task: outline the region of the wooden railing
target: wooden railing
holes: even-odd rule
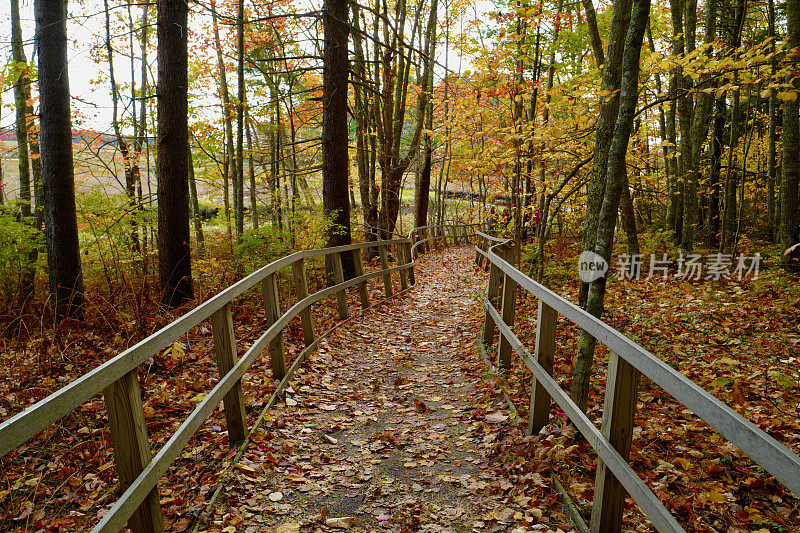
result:
[[[418,254],[430,250],[432,244],[435,245],[443,243],[444,247],[450,244],[457,245],[471,242],[477,235],[481,224],[450,223],[452,224],[422,226],[412,229],[409,233],[408,237],[412,243],[412,257],[416,258]]]
[[[590,529],[596,532],[620,532],[626,493],[633,498],[658,531],[677,532],[685,531],[628,463],[632,440],[637,391],[640,375],[646,376],[714,428],[794,493],[800,497],[800,457],[682,374],[610,326],[526,276],[509,262],[513,250],[514,242],[477,233],[476,264],[490,268],[490,278],[484,305],[486,312],[482,341],[491,343],[496,327],[499,331],[498,361],[502,369],[510,369],[512,351],[516,352],[531,372],[534,379],[530,401],[528,434],[536,434],[548,421],[552,398],[557,403],[598,454],[599,458],[596,475]],[[592,335],[610,349],[603,416],[599,430],[552,378],[556,333],[556,321],[559,314]],[[512,331],[517,286],[539,299],[535,347],[532,355]]]
[[[305,355],[316,347],[320,339],[315,332],[311,306],[327,297],[336,296],[339,319],[349,318],[346,289],[357,286],[362,309],[370,307],[367,282],[374,278],[382,278],[386,298],[394,296],[391,275],[399,272],[401,293],[415,284],[412,241],[411,237],[297,252],[270,263],[226,289],[150,336],[30,407],[0,424],[0,457],[5,456],[101,392],[107,412],[122,495],[94,528],[92,532],[116,532],[128,525],[134,533],[163,531],[163,523],[156,484],[190,439],[222,400],[231,446],[241,443],[248,433],[241,379],[248,369],[264,351],[268,349],[273,378],[281,380],[281,387]],[[214,348],[220,379],[155,455],[151,456],[137,371],[139,366],[207,319],[211,322]],[[260,283],[268,327],[239,360],[237,353],[231,306],[235,299]],[[331,256],[335,284],[309,295],[305,259]],[[296,358],[291,368],[287,370],[283,334],[284,329],[296,316],[300,316],[305,348]],[[291,267],[297,302],[282,313],[279,297],[277,273],[285,267]],[[378,247],[381,270],[364,274],[361,250]],[[348,253],[353,255],[356,276],[345,282],[342,257]],[[397,260],[398,266],[389,266],[390,252]]]

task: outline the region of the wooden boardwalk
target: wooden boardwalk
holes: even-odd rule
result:
[[[241,461],[247,470],[237,469],[236,479],[226,483],[229,500],[240,504],[227,510],[243,518],[236,531],[312,531],[347,525],[351,531],[511,531],[514,514],[531,506],[508,506],[508,489],[496,471],[498,462],[487,456],[495,445],[495,437],[509,426],[507,406],[493,388],[494,381],[484,376],[486,370],[475,349],[475,337],[482,321],[481,304],[472,287],[485,275],[473,265],[474,250],[461,246],[424,258],[417,270],[419,286],[407,296],[383,305],[340,329],[296,372],[284,402],[274,408],[265,431],[267,445],[252,448]],[[549,517],[553,529],[570,529],[565,517]]]

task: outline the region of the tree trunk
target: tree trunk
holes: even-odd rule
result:
[[[228,226],[227,231],[229,237],[231,237],[229,198],[228,183],[234,180],[234,220],[236,216],[236,194],[235,177],[237,173],[233,136],[232,121],[233,114],[227,80],[226,70],[219,32],[219,27],[215,0],[211,0],[210,5],[214,35],[214,39],[219,75],[219,79],[222,101],[222,110],[225,135],[225,147],[226,158],[223,166],[224,196],[224,204]]]
[[[40,225],[30,219],[32,212],[31,181],[29,149],[29,134],[28,127],[32,117],[32,113],[28,113],[30,94],[30,80],[27,74],[28,66],[23,46],[18,0],[11,0],[12,52],[12,58],[14,65],[12,72],[16,77],[14,84],[14,91],[16,120],[17,153],[18,157],[20,213],[26,222],[32,222],[38,230]],[[38,250],[31,242],[31,248],[27,255],[27,262],[22,269],[18,297],[22,306],[35,295],[35,270],[34,265],[38,257]],[[37,212],[42,207],[37,197]]]
[[[776,224],[775,186],[777,181],[777,91],[774,87],[770,91],[768,108],[769,118],[768,161],[767,163],[768,181],[767,201],[768,205],[767,228],[768,238],[774,242],[778,235]],[[775,15],[774,0],[768,0],[768,35],[773,39],[770,48],[772,55],[776,53],[775,39],[776,35],[775,26]],[[777,61],[773,58],[771,62],[771,75],[773,79],[777,78]]]
[[[650,10],[650,0],[635,0],[625,41],[620,88],[619,109],[607,158],[607,181],[597,226],[596,244],[593,251],[610,263],[619,204],[626,181],[626,154],[634,119],[638,97],[638,83],[641,48]],[[585,331],[582,331],[579,343],[572,383],[571,397],[582,410],[586,411],[588,402],[589,380],[596,339]],[[602,277],[591,284],[587,301],[587,311],[596,317],[600,317],[603,310],[607,277]],[[617,0],[620,4],[624,0]]]
[[[188,58],[187,34],[188,4],[178,0],[158,0],[157,51],[158,74],[157,133],[158,150],[157,159],[158,189],[158,245],[159,273],[163,303],[171,308],[177,307],[193,298],[189,225],[188,160]]]
[[[582,250],[594,250],[597,233],[597,225],[606,185],[609,149],[615,126],[619,104],[619,91],[625,38],[631,19],[631,0],[615,0],[608,44],[602,70],[602,83],[601,88],[607,96],[600,96],[600,107],[595,129],[596,133],[593,167],[589,188],[582,238]],[[588,292],[588,284],[581,282],[579,300],[581,306],[585,305]]]
[[[134,173],[129,148],[125,138],[121,132],[118,113],[119,101],[119,93],[114,70],[114,52],[111,39],[110,14],[108,0],[104,0],[105,24],[106,38],[105,42],[109,72],[109,79],[111,87],[112,105],[112,125],[120,152],[122,154],[125,179],[125,190],[128,197],[128,201],[132,214],[136,208],[136,193],[135,189],[137,177]],[[140,250],[135,219],[131,219],[132,228],[130,236],[132,250],[137,254]]]
[[[429,19],[425,40],[425,52],[427,56],[424,74],[424,89],[428,94],[418,107],[418,112],[423,112],[425,116],[426,127],[428,131],[433,131],[433,104],[432,100],[433,84],[433,75],[436,45],[436,24],[438,9],[438,0],[432,0]],[[419,181],[416,188],[415,209],[415,227],[427,226],[428,222],[428,214],[430,198],[430,190],[432,163],[432,141],[430,132],[425,134],[424,159]]]
[[[21,200],[20,211],[24,218],[30,217],[32,212],[29,150],[28,145],[28,120],[26,116],[28,94],[26,94],[30,83],[27,73],[28,66],[23,47],[18,0],[11,0],[12,46],[12,58],[15,64],[13,72],[16,77],[14,85],[14,92],[16,116],[16,128],[19,181],[19,199]]]
[[[254,230],[259,228],[259,219],[257,201],[257,194],[255,173],[253,153],[254,152],[253,147],[251,131],[251,124],[248,115],[246,122],[246,136],[248,155],[249,178],[250,188],[251,222]],[[293,188],[293,201],[296,194],[295,188]]]
[[[592,0],[582,0],[583,5],[586,17],[586,22],[589,30],[593,52],[595,56],[595,60],[598,67],[604,63],[604,56],[602,42],[598,29],[596,19],[596,13],[593,5]]]
[[[234,175],[234,209],[237,240],[241,241],[244,225],[244,195],[243,191],[244,177],[243,162],[244,114],[246,103],[246,96],[244,74],[244,0],[238,0],[237,27],[237,78],[238,82],[237,87],[238,92],[237,111],[236,156],[236,171]]]
[[[36,34],[39,60],[40,132],[43,189],[45,205],[45,231],[48,250],[48,265],[51,302],[54,308],[56,320],[68,317],[83,318],[84,291],[79,246],[75,199],[67,47],[67,33],[66,29],[67,1],[49,0],[35,0]]]
[[[344,0],[325,0],[323,7],[324,49],[324,63],[322,104],[323,110],[322,149],[323,207],[325,215],[331,217],[332,227],[328,229],[326,246],[331,247],[351,244],[350,205],[348,196],[349,186],[348,123],[347,112],[348,80],[349,75],[348,44],[349,27],[348,16],[348,2]],[[352,253],[341,256],[346,279],[352,278],[355,274]]]
[[[781,184],[781,209],[780,240],[781,246],[785,249],[797,243],[800,239],[798,235],[798,180],[800,173],[800,119],[798,114],[800,110],[800,103],[797,98],[783,100],[783,152]],[[800,0],[787,0],[785,6],[788,22],[787,43],[792,52],[797,52],[797,48],[800,44]],[[795,76],[791,73],[786,76],[786,82],[792,84],[797,97],[800,84]],[[788,262],[789,257],[785,256],[783,261]]]
[[[202,220],[199,207],[199,200],[197,191],[191,146],[188,150],[189,193],[190,193],[190,213],[194,224],[195,236],[199,255],[204,256],[204,236],[202,228]]]
[[[708,119],[712,108],[713,100],[711,95],[701,90],[698,94],[689,132],[691,138],[688,144],[688,166],[686,176],[686,193],[684,197],[684,221],[681,240],[683,248],[688,252],[692,252],[695,235],[695,227],[699,221],[699,192],[701,156],[702,146],[708,131]],[[714,40],[716,29],[716,0],[709,0],[706,4],[707,15],[704,42],[709,44]],[[696,0],[690,0],[687,4],[686,15],[687,37],[687,51],[691,53],[694,49],[694,27],[696,7]],[[685,107],[690,107],[692,103],[688,103]]]
[[[724,140],[725,116],[726,104],[725,97],[717,98],[710,150],[710,160],[709,181],[708,185],[709,193],[708,213],[706,219],[706,244],[712,247],[718,245],[720,226],[720,198],[721,162]]]

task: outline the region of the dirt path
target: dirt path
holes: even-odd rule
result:
[[[510,429],[505,403],[487,379],[473,347],[481,316],[476,291],[484,274],[473,267],[471,249],[464,246],[423,257],[417,269],[418,286],[406,295],[366,313],[328,338],[297,374],[286,394],[286,401],[273,409],[267,430],[237,468],[238,479],[227,488],[228,502],[215,524],[225,531],[275,531],[282,532],[342,530],[361,531],[545,531],[551,528],[537,525],[542,513],[529,498],[513,493],[511,484],[495,472],[497,458],[490,457],[499,436]]]

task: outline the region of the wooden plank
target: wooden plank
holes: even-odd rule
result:
[[[230,303],[211,315],[212,332],[215,354],[220,377],[225,376],[238,360],[234,328]],[[245,404],[241,387],[241,382],[237,382],[224,397],[224,410],[228,429],[229,445],[234,447],[243,442],[247,435]]]
[[[403,265],[407,264],[409,260],[407,258],[405,252],[405,248],[401,245],[397,245],[397,251],[399,260],[399,264]],[[400,273],[401,290],[404,291],[408,289],[407,272],[406,270],[401,270]]]
[[[502,321],[510,327],[513,327],[515,319],[516,297],[516,290],[517,284],[513,279],[506,275],[503,276],[502,297]],[[508,373],[511,369],[512,358],[511,360],[512,351],[511,347],[507,339],[501,335],[498,350],[498,367]],[[511,253],[510,249],[505,253]]]
[[[367,285],[365,281],[358,283],[358,290],[362,309],[366,309],[370,306]],[[363,276],[364,272],[363,267],[363,259],[361,249],[357,249],[353,251],[355,271],[356,277]]]
[[[537,329],[534,357],[539,364],[548,374],[552,375],[554,360],[555,349],[557,313],[550,307],[540,300],[538,306]],[[527,435],[536,435],[549,421],[549,414],[551,403],[551,398],[542,384],[534,379],[532,385],[532,392],[530,401],[529,420]]]
[[[705,421],[797,495],[800,495],[800,457],[691,380],[610,326],[531,279],[490,250],[489,258],[496,263],[523,288],[550,306],[563,316],[585,330],[615,353],[630,363],[642,373]]]
[[[489,266],[489,277],[487,289],[487,297],[494,307],[499,306],[498,298],[499,296],[499,288],[501,280],[501,271],[499,267],[492,262],[488,262]],[[483,343],[488,346],[493,342],[495,323],[488,311],[485,317],[482,335]]]
[[[305,267],[303,259],[292,264],[292,268],[295,286],[295,290],[298,301],[301,301],[309,296]],[[304,308],[300,314],[304,341],[307,346],[314,342],[315,338],[314,328],[312,316],[310,308]]]
[[[659,532],[668,532],[679,533],[684,531],[675,519],[631,467],[605,439],[601,433],[556,381],[544,370],[511,330],[500,319],[499,313],[486,298],[483,305],[497,322],[500,333],[508,339],[513,349],[533,373],[537,381],[543,384],[547,391],[587,440],[607,466],[623,484],[642,510]]]
[[[628,461],[631,448],[635,411],[640,373],[628,362],[612,352],[609,360],[604,409],[601,430],[602,435],[624,460]],[[622,525],[622,517],[625,505],[626,492],[624,487],[600,460],[598,460],[595,483],[594,499],[590,527],[594,531],[607,531],[613,533],[621,531]]]
[[[275,274],[270,274],[262,283],[262,293],[267,324],[269,326],[275,323],[281,315],[277,278]],[[286,372],[286,354],[282,331],[281,330],[269,344],[269,351],[271,367],[273,378],[279,380],[283,378]]]
[[[413,286],[416,285],[415,274],[415,263],[412,252],[410,243],[402,243],[401,245],[405,250],[405,256],[406,260],[410,265],[408,272],[410,284]]]
[[[332,255],[334,280],[337,285],[343,283],[344,279],[341,253],[336,253]],[[339,316],[342,320],[349,318],[349,315],[347,305],[347,296],[346,291],[343,289],[336,293],[337,297],[337,305]]]
[[[126,374],[106,388],[103,393],[114,450],[114,456],[122,492],[127,489],[151,461],[151,456],[145,422],[137,371],[135,370]],[[164,531],[163,521],[157,488],[153,488],[130,516],[128,525],[133,533],[159,533]]]
[[[387,270],[389,268],[388,259],[388,253],[387,246],[380,246],[379,248],[381,267],[383,271]],[[385,292],[386,297],[389,298],[393,296],[393,290],[392,286],[391,277],[389,273],[383,273],[383,281]]]

